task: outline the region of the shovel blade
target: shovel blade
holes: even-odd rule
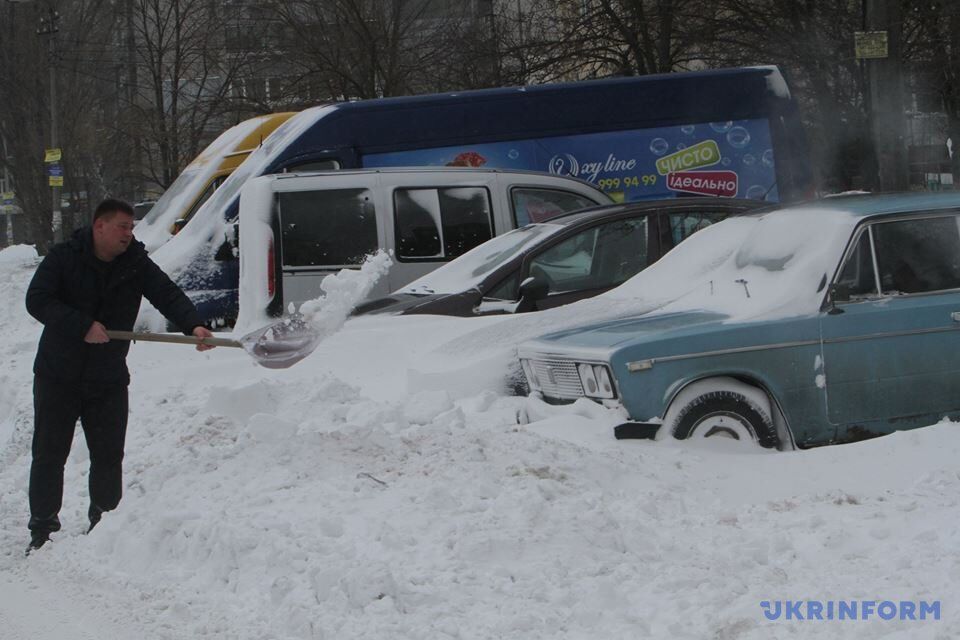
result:
[[[284,369],[289,367],[310,355],[323,338],[298,313],[286,319],[249,333],[239,338],[238,342],[257,363],[267,368],[276,369]]]

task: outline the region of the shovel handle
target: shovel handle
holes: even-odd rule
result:
[[[145,341],[169,343],[197,345],[200,344],[224,347],[238,347],[242,348],[242,344],[235,340],[223,338],[202,338],[194,336],[189,336],[169,334],[163,334],[114,330],[106,330],[107,335],[110,339],[136,341]]]

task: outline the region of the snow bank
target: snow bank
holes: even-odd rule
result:
[[[23,559],[31,422],[30,366],[40,329],[20,305],[31,271],[23,266],[0,264],[0,319],[5,328],[0,404],[10,435],[0,443],[0,596],[9,583],[36,590],[32,598],[0,599],[6,634],[22,631],[36,640],[70,637],[145,637],[160,640],[371,638],[727,638],[947,638],[960,634],[960,620],[950,606],[958,593],[952,558],[960,540],[954,524],[960,511],[960,432],[953,422],[854,445],[785,453],[645,441],[617,442],[611,429],[623,416],[588,402],[558,408],[467,383],[470,363],[491,362],[502,345],[443,351],[437,348],[509,324],[481,319],[375,316],[348,320],[306,360],[283,372],[259,368],[240,350],[218,349],[200,354],[188,347],[138,343],[128,359],[133,374],[123,502],[88,536],[85,531],[87,454],[79,433],[67,469],[62,531],[34,557]],[[767,622],[759,601],[801,599],[942,600],[944,616],[941,620]],[[465,375],[423,377],[424,361]]]
[[[35,248],[31,245],[13,245],[0,250],[0,264],[23,265],[27,265],[37,261],[38,255]]]

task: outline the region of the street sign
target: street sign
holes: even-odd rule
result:
[[[45,163],[59,162],[62,156],[61,149],[59,148],[55,148],[51,149],[45,149]]]
[[[868,32],[855,32],[855,55],[856,59],[880,59],[888,57],[888,31],[870,31]]]
[[[0,204],[7,205],[14,205],[15,192],[9,191],[11,192],[0,192]]]
[[[63,176],[63,172],[62,167],[59,163],[52,163],[47,166],[47,172],[49,176],[55,177],[59,176]]]
[[[62,176],[49,176],[49,187],[62,187],[64,183],[64,180]]]

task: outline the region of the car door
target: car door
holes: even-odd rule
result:
[[[648,266],[657,253],[656,213],[645,213],[641,215],[624,217],[583,228],[528,256],[521,269],[520,282],[527,277],[538,278],[548,285],[548,295],[536,303],[537,310],[557,307],[600,294],[620,284]]]
[[[923,424],[960,409],[960,217],[953,214],[880,220],[860,228],[837,278],[839,300],[820,319],[828,421],[843,428],[870,423],[868,430],[884,432]]]

